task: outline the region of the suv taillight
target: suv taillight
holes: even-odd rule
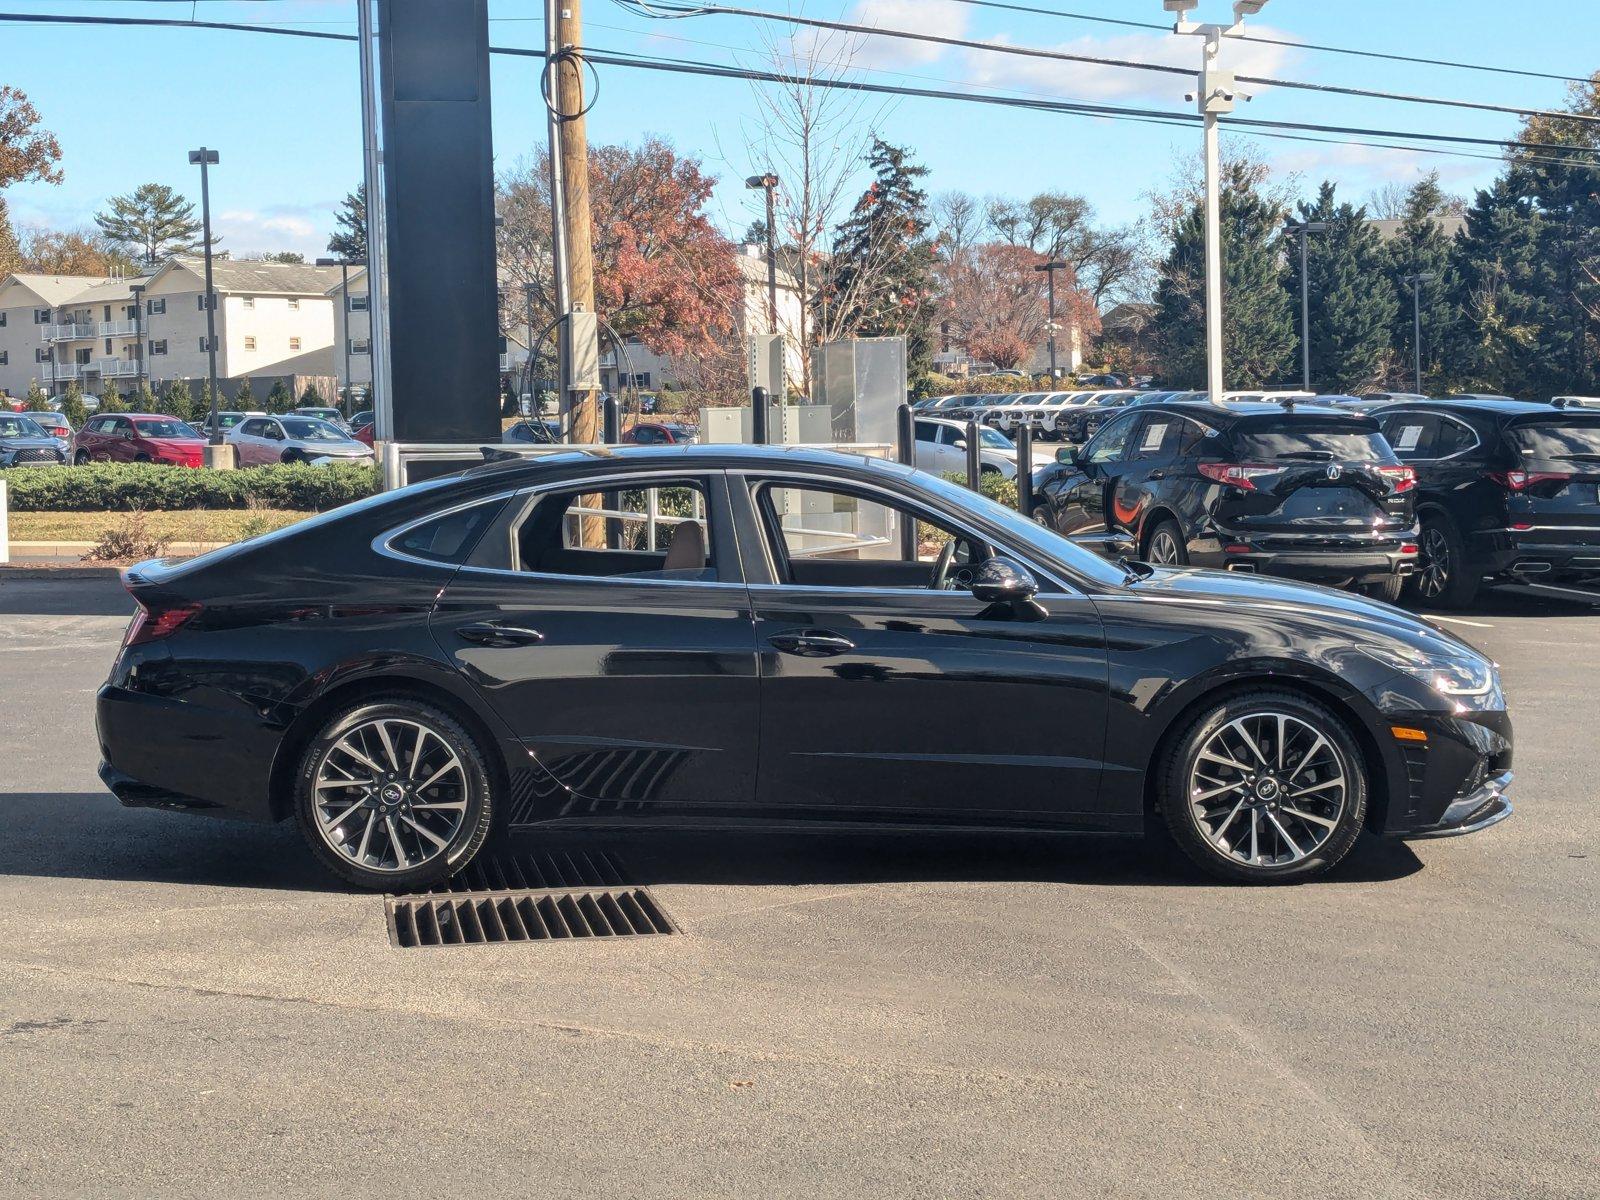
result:
[[[1279,468],[1261,465],[1202,462],[1196,465],[1201,474],[1215,481],[1246,491],[1256,490],[1255,479],[1261,476],[1278,473]]]
[[[1414,468],[1407,466],[1382,466],[1378,468],[1380,474],[1390,481],[1395,494],[1401,494],[1413,490],[1416,484],[1416,474]]]
[[[201,612],[202,606],[198,604],[176,605],[153,609],[140,602],[138,611],[129,626],[123,642],[124,647],[152,642],[170,635]]]
[[[1488,476],[1491,480],[1513,492],[1524,492],[1540,484],[1559,481],[1564,484],[1572,478],[1571,473],[1553,472],[1530,472],[1518,470],[1490,471]]]

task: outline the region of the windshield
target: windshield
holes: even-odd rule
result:
[[[134,421],[138,435],[148,438],[191,438],[198,439],[201,435],[184,422],[173,420],[161,420],[150,419]]]
[[[1003,529],[1009,538],[1020,546],[1033,548],[1051,558],[1061,561],[1082,576],[1103,585],[1119,587],[1126,584],[1128,576],[1124,568],[1108,561],[1011,509],[961,485],[930,475],[919,479],[919,483],[959,509],[976,512]]]
[[[1507,432],[1511,443],[1526,462],[1559,463],[1592,463],[1600,460],[1600,422],[1580,420],[1542,421],[1538,424],[1523,424],[1514,426]]]
[[[348,440],[345,434],[327,422],[319,419],[285,417],[282,422],[289,438],[298,440],[314,442],[343,442]]]
[[[36,422],[28,418],[9,416],[0,418],[0,438],[42,438],[48,436]]]
[[[981,426],[980,431],[980,441],[982,445],[1007,451],[1014,450],[1012,443],[1002,434],[997,430],[988,426]]]
[[[1248,427],[1235,435],[1237,453],[1246,461],[1269,462],[1279,459],[1294,461],[1363,462],[1393,464],[1398,461],[1387,443],[1377,431],[1356,426],[1302,422],[1289,426]]]

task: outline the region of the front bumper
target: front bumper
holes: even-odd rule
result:
[[[1483,830],[1497,824],[1512,815],[1513,807],[1505,795],[1513,780],[1513,773],[1507,770],[1492,778],[1484,780],[1480,785],[1451,803],[1439,823],[1400,834],[1405,839],[1426,839],[1461,836]]]

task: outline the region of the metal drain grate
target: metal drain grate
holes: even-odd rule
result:
[[[543,893],[503,891],[464,896],[388,897],[386,901],[389,932],[393,944],[400,948],[673,934],[678,930],[644,889],[627,888],[614,890],[585,889]]]
[[[628,886],[625,869],[619,859],[608,852],[578,850],[501,856],[480,856],[456,874],[429,890],[428,894],[560,889],[565,888],[611,888]]]

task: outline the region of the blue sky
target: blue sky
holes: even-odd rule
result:
[[[199,194],[185,151],[202,143],[219,148],[223,162],[211,177],[218,229],[234,252],[287,249],[315,255],[325,243],[335,205],[361,173],[355,46],[207,31],[0,25],[0,81],[25,90],[63,145],[63,185],[20,184],[6,193],[15,221],[64,227],[87,225],[107,197],[154,179]],[[1108,223],[1137,220],[1198,147],[1197,130],[907,98],[873,111],[878,130],[890,141],[912,146],[931,172],[929,190],[1022,195],[1054,188],[1086,195]],[[1587,0],[1273,0],[1250,28],[1281,38],[1581,75],[1600,68],[1600,24]],[[591,142],[628,142],[662,134],[720,178],[714,216],[732,231],[757,214],[741,180],[758,167],[746,150],[757,130],[757,104],[749,83],[602,68],[601,94],[589,121]],[[1032,61],[879,39],[856,48],[863,79],[959,90],[994,90],[1185,111],[1183,78]],[[802,11],[821,17],[850,16],[876,25],[1142,60],[1193,63],[1200,54],[1196,39],[1045,16],[981,9],[952,0],[809,0]],[[1234,43],[1228,61],[1245,73],[1530,106],[1559,105],[1563,83]],[[1282,174],[1298,173],[1307,192],[1326,176],[1357,200],[1381,185],[1438,168],[1448,189],[1467,192],[1493,178],[1496,162],[1340,145],[1257,140],[1256,147]],[[587,0],[589,43],[597,48],[760,66],[769,23],[719,16],[661,23],[632,15],[610,0]],[[1262,92],[1244,111],[1251,117],[1504,137],[1517,127],[1511,116],[1277,90]],[[545,135],[534,60],[500,58],[492,71],[496,157],[502,167],[527,156]],[[278,23],[338,32],[355,29],[352,0],[198,0],[199,19]],[[84,15],[188,17],[192,4],[133,0],[0,0],[2,11]],[[533,48],[542,44],[541,0],[491,0],[491,42]],[[1084,14],[1160,22],[1160,0],[1019,0]],[[1201,0],[1201,18],[1224,19],[1228,0]],[[788,11],[785,0],[744,0],[746,6]]]

